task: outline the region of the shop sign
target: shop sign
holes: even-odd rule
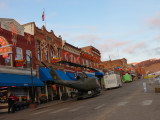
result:
[[[8,57],[8,53],[12,53],[12,47],[10,46],[13,46],[8,44],[8,43],[4,38],[0,37],[0,47],[1,45],[0,50],[0,55],[4,56],[3,57],[3,58],[7,58]]]
[[[60,61],[60,59],[58,58],[52,58],[52,63],[56,63]]]
[[[22,59],[23,60],[15,60],[15,66],[17,67],[26,65],[24,63],[26,62]]]

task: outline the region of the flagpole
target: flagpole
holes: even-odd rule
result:
[[[43,7],[44,15],[44,19],[45,27],[46,29],[46,22],[45,13],[45,9]]]

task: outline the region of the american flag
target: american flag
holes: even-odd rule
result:
[[[42,21],[44,21],[44,12],[43,10],[42,17]]]

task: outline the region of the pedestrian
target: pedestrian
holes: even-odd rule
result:
[[[9,114],[11,110],[12,112],[13,113],[14,113],[16,108],[16,104],[17,98],[14,94],[11,93],[8,99],[8,112]]]
[[[13,103],[13,107],[12,112],[13,114],[16,110],[17,96],[16,98],[15,94],[13,94],[12,99]]]
[[[13,102],[12,97],[13,95],[12,92],[8,98],[8,113],[10,113],[10,111],[13,111],[14,100]]]

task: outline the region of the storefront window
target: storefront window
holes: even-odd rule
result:
[[[18,47],[16,49],[16,60],[21,60],[22,58],[22,49]]]
[[[26,50],[26,52],[27,56],[26,54],[27,61],[26,59],[27,68],[30,68],[30,57],[28,56],[31,56],[31,51],[30,50]]]
[[[41,58],[41,54],[40,47],[40,41],[37,41],[37,48],[38,60],[42,59]]]

